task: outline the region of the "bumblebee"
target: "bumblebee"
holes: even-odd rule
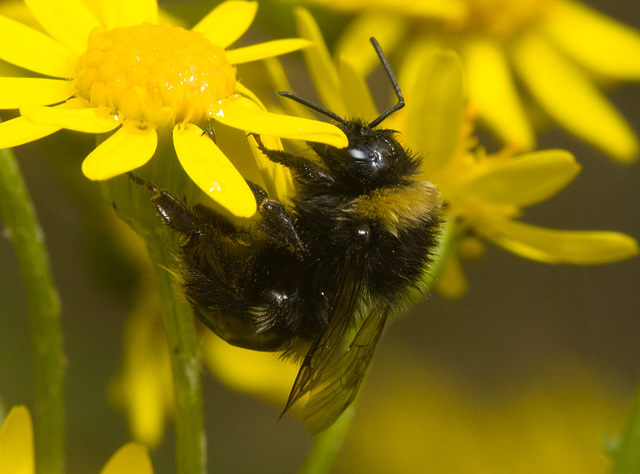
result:
[[[281,150],[266,149],[256,135],[259,149],[272,161],[288,168],[296,182],[290,206],[269,197],[259,185],[249,183],[258,204],[258,217],[252,228],[240,228],[209,208],[199,205],[192,207],[172,193],[132,177],[156,195],[151,200],[163,222],[177,232],[179,244],[178,269],[186,298],[201,322],[228,343],[251,350],[281,352],[302,362],[283,413],[308,392],[310,397],[303,410],[303,422],[313,434],[328,428],[354,399],[388,317],[399,310],[412,291],[419,290],[439,235],[441,201],[434,186],[418,177],[421,160],[398,143],[396,131],[376,127],[391,114],[404,106],[404,100],[394,75],[376,39],[370,39],[395,90],[397,103],[371,122],[348,120],[289,92],[279,92],[332,119],[348,138],[349,146],[340,149],[324,144],[308,143],[319,159],[313,160]]]

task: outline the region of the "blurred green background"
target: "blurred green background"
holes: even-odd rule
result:
[[[362,393],[352,431],[336,464],[335,472],[429,472],[442,473],[607,472],[608,464],[604,451],[606,440],[620,429],[629,411],[640,368],[640,260],[597,267],[550,266],[527,261],[490,246],[481,260],[464,265],[471,288],[464,299],[447,301],[435,293],[404,316],[390,324],[379,345]],[[54,275],[63,303],[62,321],[67,362],[69,472],[97,472],[118,447],[130,440],[124,415],[107,401],[107,387],[121,364],[123,327],[132,304],[133,264],[115,256],[103,229],[111,224],[109,204],[101,200],[99,187],[81,176],[80,163],[93,145],[93,137],[60,133],[16,150],[46,236]],[[231,390],[204,372],[205,405],[210,471],[229,473],[279,473],[295,471],[305,457],[312,438],[292,415],[277,421],[281,408]],[[524,220],[541,226],[574,229],[616,230],[640,239],[640,165],[617,165],[595,150],[554,127],[540,137],[539,148],[564,148],[572,151],[584,169],[574,183],[554,199],[527,210]],[[20,275],[10,240],[1,238],[0,253],[0,398],[6,407],[24,403],[34,410],[27,316]],[[640,132],[640,86],[631,83],[609,91],[607,95],[636,129]],[[636,0],[604,1],[590,0],[583,2],[640,30],[640,8]],[[151,454],[156,472],[173,473],[173,437],[169,429],[161,446]],[[210,9],[214,2],[168,2],[168,9],[199,17]],[[272,23],[268,14],[287,9],[262,1],[254,31]],[[327,14],[318,18],[322,25],[336,25]],[[63,156],[50,156],[49,149],[64,150]]]

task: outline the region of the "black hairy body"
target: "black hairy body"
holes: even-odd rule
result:
[[[174,229],[179,237],[179,270],[185,295],[196,315],[207,327],[231,344],[253,350],[276,351],[303,361],[285,410],[308,392],[311,396],[302,415],[311,431],[318,432],[330,425],[351,402],[363,377],[388,316],[399,310],[412,291],[418,290],[427,270],[439,231],[440,200],[435,187],[419,178],[420,159],[403,148],[392,130],[381,129],[357,120],[337,120],[348,139],[350,145],[342,150],[323,144],[309,143],[319,160],[313,160],[279,150],[265,149],[257,136],[258,146],[271,161],[286,166],[295,178],[295,190],[289,206],[270,198],[262,188],[250,183],[258,205],[258,220],[248,229],[238,228],[218,214],[202,206],[191,207],[174,195],[147,183],[141,183],[157,194],[152,201],[163,221]],[[400,104],[402,97],[381,51],[376,48],[396,88]],[[315,109],[334,118],[333,114],[311,104]],[[351,340],[347,340],[353,329],[357,331]],[[389,111],[372,123],[378,124]]]

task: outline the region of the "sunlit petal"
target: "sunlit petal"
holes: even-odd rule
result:
[[[243,350],[227,343],[210,332],[204,340],[203,349],[204,361],[212,372],[227,385],[239,391],[246,393],[251,393],[276,404],[280,406],[287,397],[298,370],[298,365],[289,361],[285,361],[271,353]]]
[[[514,253],[526,258],[548,263],[562,263],[580,265],[592,265],[616,262],[638,255],[638,245],[634,239],[624,234],[613,232],[583,231],[566,231],[536,227],[525,223],[505,219],[478,227],[478,231],[486,238]]]
[[[298,38],[284,39],[264,42],[245,47],[227,51],[227,59],[232,64],[237,64],[264,59],[281,55],[302,49],[310,45],[309,40]]]
[[[468,282],[465,275],[460,260],[454,256],[448,260],[444,269],[440,275],[436,284],[436,288],[439,293],[446,298],[451,299],[458,299],[468,292]]]
[[[292,178],[288,169],[269,160],[259,148],[253,136],[249,136],[248,141],[257,166],[265,182],[266,189],[270,197],[274,197],[282,202],[286,201],[287,197],[292,190],[293,184]],[[282,150],[283,148],[280,138],[266,135],[261,137],[261,141],[264,147],[271,150]]]
[[[61,127],[43,124],[33,124],[23,117],[18,117],[13,119],[0,123],[0,149],[14,147],[37,140],[56,132],[61,129]]]
[[[90,30],[102,25],[98,20],[80,0],[25,0],[25,2],[39,23],[49,35],[78,54],[83,53],[86,49]]]
[[[578,174],[580,167],[570,153],[562,150],[549,150],[526,154],[503,162],[496,166],[489,168],[487,172],[481,173],[465,183],[459,188],[458,192],[476,201],[487,201],[498,204],[522,206],[528,206],[549,199],[567,186]]]
[[[181,164],[185,171],[194,182],[213,199],[234,214],[241,217],[250,217],[256,212],[255,198],[244,178],[214,142],[198,127],[192,124],[180,124],[174,127],[173,138],[175,149]]]
[[[570,131],[586,141],[593,143],[618,160],[628,162],[636,159],[638,151],[638,141],[631,128],[616,110],[578,68],[568,62],[543,39],[529,34],[516,43],[514,50],[514,62],[520,75],[530,91],[551,116]]]
[[[372,47],[364,47],[369,44],[369,38],[373,35],[382,47],[387,55],[392,51],[401,39],[406,30],[407,25],[402,16],[384,14],[379,11],[364,12],[356,17],[349,25],[339,39],[336,55],[337,59],[347,58],[360,76],[366,77],[379,62],[377,55]]]
[[[516,144],[525,149],[530,149],[534,147],[534,134],[516,89],[507,60],[498,44],[490,40],[475,39],[467,42],[462,53],[464,62],[466,67],[470,104],[477,109],[481,118],[504,142]]]
[[[218,5],[191,30],[203,33],[212,43],[225,48],[234,42],[244,34],[252,23],[258,7],[258,2],[238,1],[228,1]]]
[[[13,407],[5,419],[0,429],[0,473],[25,474],[35,474],[33,431],[31,417],[26,407],[21,405]]]
[[[406,109],[406,124],[402,127],[407,141],[411,146],[428,154],[428,158],[423,163],[423,169],[428,173],[441,169],[448,163],[458,142],[462,123],[463,107],[464,102],[462,68],[458,56],[451,52],[437,49],[425,44],[412,51],[412,55],[415,59],[407,66],[411,71],[405,70],[402,77],[407,102]]]
[[[72,65],[75,64],[75,54],[69,49],[46,35],[8,18],[0,16],[0,59],[32,71],[51,76],[69,78],[73,73]]]
[[[48,105],[64,101],[74,94],[74,88],[70,81],[64,80],[37,78],[9,77],[2,77],[0,80],[0,109],[7,109],[18,108],[22,105],[26,104],[43,105]]]
[[[372,121],[378,117],[379,113],[365,79],[364,76],[360,75],[357,70],[350,61],[344,59],[338,61],[338,71],[342,80],[342,92],[345,103],[348,110],[353,111],[350,116],[356,115],[368,122]]]
[[[322,103],[333,112],[342,117],[346,116],[348,112],[342,99],[341,82],[323,38],[321,31],[311,14],[305,8],[296,8],[294,12],[297,31],[302,37],[311,41],[313,45],[303,50],[306,65],[317,93]]]
[[[85,176],[92,180],[104,180],[132,170],[145,164],[154,154],[157,144],[157,132],[153,129],[141,130],[137,127],[126,124],[91,152],[83,161],[82,170]]]
[[[134,1],[126,0],[104,0],[100,2],[101,4],[101,17],[108,28],[132,26],[146,22],[153,24],[158,24],[158,8],[156,0],[138,0]]]
[[[103,474],[121,474],[125,473],[148,474],[153,474],[153,469],[147,448],[140,444],[131,442],[121,447],[109,460],[100,473]]]
[[[33,106],[24,106],[20,108],[21,115],[33,123],[40,124],[54,125],[58,127],[81,132],[99,134],[111,131],[121,124],[114,117],[98,114],[96,109],[83,107],[81,108],[53,107],[39,106],[35,105]]]
[[[640,78],[640,35],[637,31],[598,12],[581,3],[569,0],[565,0],[556,4],[553,11],[541,25],[550,38],[573,58],[592,71],[602,76],[621,80],[636,79]]]
[[[443,0],[397,1],[393,2],[388,0],[345,0],[341,1],[331,0],[314,0],[313,3],[338,10],[351,11],[361,11],[366,9],[379,11],[387,15],[400,14],[408,16],[413,16],[422,17],[426,19],[459,20],[463,19],[467,12],[468,8],[464,0]]]
[[[214,114],[213,118],[229,126],[253,133],[278,136],[282,138],[286,138],[324,143],[340,148],[348,146],[348,140],[342,131],[334,125],[324,122],[284,115],[270,113],[262,110],[253,102],[244,98],[237,97],[232,99],[221,101],[220,110]]]

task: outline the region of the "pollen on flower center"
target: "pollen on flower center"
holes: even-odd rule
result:
[[[458,24],[454,25],[454,30],[485,34],[501,39],[509,37],[529,26],[551,10],[557,0],[469,0],[468,5],[469,10],[465,19]]]
[[[111,30],[96,29],[91,33],[86,53],[80,57],[74,79],[77,96],[87,101],[89,107],[106,107],[113,110],[120,120],[134,120],[158,126],[183,121],[197,122],[203,120],[218,101],[232,94],[235,87],[235,69],[227,60],[224,48],[211,43],[204,35],[167,24],[155,25],[145,23],[129,27],[122,27]]]

